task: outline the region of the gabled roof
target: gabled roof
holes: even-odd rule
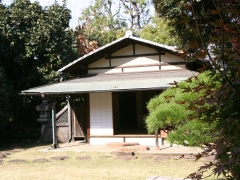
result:
[[[155,49],[160,52],[161,51],[167,52],[173,54],[177,54],[180,52],[176,50],[176,47],[159,44],[151,41],[136,37],[134,37],[131,35],[125,35],[127,36],[118,39],[106,45],[101,47],[96,50],[89,53],[81,57],[69,64],[58,70],[59,73],[63,73],[78,74],[81,69],[81,65],[87,65],[101,58],[105,57],[106,54],[110,54],[131,44],[141,44]]]

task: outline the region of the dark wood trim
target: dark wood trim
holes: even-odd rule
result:
[[[176,65],[183,65],[186,63],[184,62],[171,62],[169,63],[153,64],[140,65],[126,66],[120,66],[104,67],[88,68],[88,70],[95,70],[106,69],[119,68],[123,69],[124,68],[131,68],[144,67],[157,66],[161,66]]]
[[[111,92],[112,106],[112,123],[113,135],[114,133],[114,128],[115,130],[114,125],[114,109],[113,105],[114,107],[113,98],[113,92]]]
[[[89,144],[90,144],[90,106],[89,93],[85,95],[86,101],[86,112],[87,126],[87,134],[86,137],[87,135],[86,139]]]
[[[184,65],[186,63],[182,61],[183,62],[174,62],[164,63],[164,65],[169,65],[167,64],[172,65]]]
[[[159,63],[161,63],[161,55],[159,53]],[[159,70],[161,70],[161,66],[159,66]]]
[[[135,42],[133,45],[133,55],[136,55]]]
[[[94,138],[154,138],[155,136],[155,134],[151,134],[149,135],[150,134],[143,135],[145,134],[140,135],[134,134],[133,135],[127,134],[121,134],[117,135],[94,135],[89,137]],[[160,138],[161,138],[159,134],[158,136]]]
[[[166,53],[161,53],[163,52],[159,53],[155,53],[143,54],[139,54],[127,55],[113,56],[105,57],[105,59],[111,59],[124,58],[137,57],[152,56],[164,55]],[[135,53],[134,51],[133,53]]]
[[[94,70],[105,69],[109,69],[116,68],[118,66],[114,66],[110,67],[98,67],[92,68],[88,68],[88,70]],[[119,66],[119,68],[120,68],[120,67]]]

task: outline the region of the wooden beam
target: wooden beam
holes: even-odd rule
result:
[[[163,52],[159,53],[153,53],[143,54],[139,54],[127,55],[113,56],[105,57],[105,59],[115,59],[124,58],[137,57],[152,56],[164,55],[166,53],[161,53]]]
[[[177,65],[183,65],[186,63],[184,62],[171,62],[169,63],[163,63],[159,64],[161,63],[149,64],[140,65],[124,66],[117,66],[107,67],[109,66],[105,67],[96,67],[88,68],[88,70],[94,70],[105,69],[120,68],[132,68],[143,67],[158,66],[162,66]]]

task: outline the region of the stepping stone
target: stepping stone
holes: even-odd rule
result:
[[[177,156],[172,159],[177,160],[194,160],[195,162],[196,158],[195,156],[190,154],[191,155],[185,154],[186,155],[182,154],[184,155]]]
[[[99,156],[99,158],[111,158],[113,156],[105,155],[101,155],[103,156]]]
[[[6,158],[7,155],[11,155],[11,153],[7,151],[4,151],[0,153],[0,156],[5,156]]]
[[[180,156],[176,156],[172,159],[176,160],[179,160],[184,158],[184,155],[178,155]]]
[[[26,162],[26,160],[20,159],[16,159],[8,161],[10,163],[21,163]]]
[[[193,155],[184,155],[183,159],[184,158],[185,159],[192,160],[196,160],[196,157]]]
[[[83,160],[91,159],[91,156],[78,156],[80,157],[76,157],[76,159]]]
[[[49,161],[45,158],[39,158],[41,159],[36,159],[32,161],[36,163],[42,163],[47,162]]]
[[[119,156],[115,159],[129,160],[137,159],[137,157],[135,156]]]
[[[55,157],[51,157],[51,159],[56,160],[64,160],[68,158],[70,156],[57,156]]]
[[[143,156],[142,159],[145,160],[152,159],[154,157],[152,156]]]
[[[143,151],[147,151],[150,149],[146,146],[140,145],[136,145],[134,146],[127,146],[118,148],[119,151],[128,152],[136,152]]]
[[[118,156],[132,156],[130,155],[134,156],[136,154],[133,152],[126,152],[118,151],[114,151],[109,154],[112,154]]]
[[[0,154],[0,159],[2,159],[6,158],[6,155],[4,154]]]
[[[107,143],[106,146],[105,144],[106,148],[116,148],[128,146],[135,146],[140,144],[136,142],[109,142],[111,143]]]
[[[164,155],[159,155],[161,156],[157,156],[155,159],[155,161],[169,160],[170,158],[170,156]]]

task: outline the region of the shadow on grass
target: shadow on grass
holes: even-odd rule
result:
[[[7,151],[17,149],[25,149],[41,146],[47,146],[51,147],[51,144],[49,143],[40,142],[39,139],[35,138],[30,138],[32,139],[27,138],[25,139],[15,139],[7,140],[0,142],[0,151]]]

